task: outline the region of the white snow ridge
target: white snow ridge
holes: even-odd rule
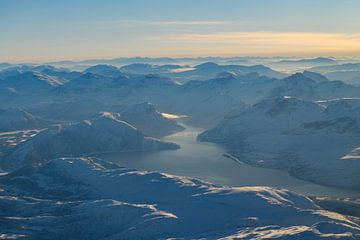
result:
[[[360,226],[341,215],[322,210],[307,198],[288,191],[266,187],[241,187],[235,188],[218,186],[195,179],[162,174],[154,172],[145,172],[122,168],[99,159],[89,158],[62,158],[53,160],[38,168],[26,167],[0,178],[2,189],[0,202],[4,207],[2,214],[6,221],[2,223],[1,236],[10,236],[13,232],[26,238],[37,239],[48,239],[48,235],[58,239],[213,239],[357,239],[360,235]]]

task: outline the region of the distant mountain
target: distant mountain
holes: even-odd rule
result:
[[[359,97],[360,92],[360,88],[349,85],[344,83],[340,81],[326,81],[326,79],[320,75],[315,75],[311,73],[305,71],[304,73],[297,73],[283,79],[278,82],[278,86],[274,86],[271,92],[270,97],[283,96],[291,96],[305,99],[310,100],[315,100],[328,99],[350,97]]]
[[[26,167],[12,173],[0,177],[1,196],[0,203],[3,208],[2,213],[6,220],[2,224],[3,228],[2,233],[4,238],[16,235],[31,239],[41,239],[45,237],[53,239],[171,239],[255,239],[264,240],[269,238],[288,239],[357,239],[360,234],[360,227],[348,217],[321,209],[308,198],[289,191],[267,187],[239,187],[235,188],[218,186],[192,178],[180,177],[154,172],[139,171],[123,168],[99,159],[89,158],[60,158],[51,161],[37,168]]]
[[[347,64],[336,65],[326,66],[315,67],[310,69],[312,71],[320,73],[332,80],[340,80],[345,82],[346,83],[355,85],[360,86],[360,64],[351,63],[347,63]]]
[[[358,101],[343,99],[316,103],[287,97],[265,100],[245,110],[233,114],[225,119],[214,128],[204,132],[199,136],[199,140],[219,143],[229,147],[233,153],[242,160],[252,164],[266,167],[281,168],[300,178],[316,182],[321,184],[339,186],[349,188],[360,189],[360,181],[357,174],[360,169],[360,162],[356,160],[356,150],[359,146],[360,134],[360,117],[359,113],[360,105]]]
[[[179,115],[185,115],[189,116],[185,121],[193,121],[210,126],[220,120],[230,112],[240,108],[245,104],[253,104],[264,99],[282,96],[286,95],[313,101],[349,97],[360,97],[360,88],[338,81],[330,81],[318,73],[307,71],[279,79],[263,76],[256,72],[273,71],[263,66],[220,65],[213,63],[205,63],[190,69],[179,68],[175,71],[167,69],[170,66],[157,66],[167,70],[167,74],[143,74],[123,73],[116,68],[102,65],[95,66],[92,71],[104,69],[112,70],[120,74],[115,77],[110,74],[106,76],[88,72],[81,73],[78,77],[61,84],[56,78],[37,72],[26,72],[0,81],[0,107],[4,108],[15,107],[30,108],[32,112],[38,112],[47,104],[54,102],[95,102],[100,103],[93,106],[82,104],[84,109],[78,112],[77,121],[83,116],[87,118],[91,108],[98,111],[113,111],[111,106],[127,106],[145,102],[150,102],[157,106],[159,112],[169,112]],[[215,76],[206,80],[185,81],[182,85],[178,80],[193,76],[194,72],[205,79],[215,74]],[[52,70],[46,66],[38,66],[38,70]],[[29,96],[33,98],[33,103],[27,100]],[[44,84],[39,84],[39,82],[48,83],[49,87]],[[63,117],[68,118],[66,112]],[[19,80],[21,84],[16,85]],[[104,105],[106,109],[101,109]],[[38,82],[34,79],[40,79]],[[115,107],[115,111],[119,110]]]
[[[345,64],[334,65],[326,66],[320,66],[311,68],[310,70],[316,72],[323,73],[325,74],[329,72],[346,71],[360,71],[360,63],[347,63]]]
[[[37,117],[36,117],[29,113],[21,109],[15,108],[10,109],[0,110],[0,132],[7,132],[11,131],[28,129],[43,128],[48,126],[49,122]]]
[[[81,73],[80,72],[72,71],[69,70],[64,68],[57,68],[53,66],[49,65],[34,65],[36,66],[28,65],[17,65],[9,68],[3,69],[5,70],[0,71],[0,78],[6,78],[18,75],[24,73],[29,72],[33,72],[37,73],[44,74],[53,78],[62,83],[69,81],[81,75]]]
[[[107,77],[110,77],[115,78],[121,76],[122,74],[118,68],[114,66],[102,64],[100,64],[88,68],[85,70],[83,71],[86,73],[90,73]]]
[[[26,164],[35,165],[46,162],[54,158],[60,157],[81,156],[93,153],[105,152],[138,151],[144,151],[164,149],[175,149],[179,147],[176,144],[163,142],[155,139],[145,137],[142,133],[132,126],[127,123],[120,120],[118,115],[110,113],[103,113],[90,120],[86,120],[78,123],[62,126],[61,125],[51,128],[40,133],[34,137],[15,148],[14,151],[4,158],[1,163],[4,168],[11,169],[16,169]]]
[[[14,76],[18,75],[24,72],[16,68],[7,68],[9,69],[5,69],[1,71],[0,72],[0,78],[3,79]]]
[[[100,75],[88,72],[87,72],[74,79],[73,80],[62,85],[58,90],[58,92],[63,93],[72,93],[79,94],[104,91],[108,88],[109,88],[113,80],[113,78]]]
[[[31,71],[35,71],[43,73],[56,79],[60,82],[63,83],[70,81],[80,76],[81,74],[80,72],[74,71],[69,71],[68,69],[62,68],[56,68],[52,66],[48,65],[40,65],[32,68]]]
[[[273,64],[288,65],[307,66],[318,65],[323,65],[336,64],[337,62],[337,61],[331,58],[318,57],[318,58],[303,59],[295,60],[284,60],[276,62]]]
[[[172,70],[186,68],[189,66],[171,65],[154,65],[142,63],[133,63],[135,64],[126,65],[121,67],[120,70],[128,73],[139,74],[167,74],[171,73]]]
[[[12,65],[13,64],[7,63],[0,63],[0,70],[11,67]]]
[[[272,78],[282,78],[287,75],[273,70],[263,65],[246,66],[236,65],[219,65],[215,63],[211,62],[207,62],[196,66],[189,70],[185,71],[176,72],[171,75],[176,79],[179,79],[183,81],[186,80],[206,80],[214,78],[220,73],[225,72],[233,72],[237,74],[243,74],[241,75],[252,73],[256,73],[262,76],[266,76]]]

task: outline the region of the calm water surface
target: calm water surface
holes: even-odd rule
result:
[[[111,153],[97,154],[94,156],[117,163],[122,166],[141,170],[156,171],[177,175],[193,177],[212,182],[216,184],[235,186],[268,186],[284,188],[300,193],[311,196],[315,196],[360,197],[360,193],[353,191],[324,186],[300,180],[291,176],[286,172],[277,170],[254,167],[244,164],[240,164],[234,160],[223,156],[225,149],[218,145],[212,143],[196,142],[196,137],[203,129],[196,128],[189,126],[185,126],[187,130],[163,138],[163,140],[173,142],[178,144],[182,147],[177,150],[170,150],[139,153]]]

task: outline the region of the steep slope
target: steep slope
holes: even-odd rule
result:
[[[44,74],[39,73],[35,72],[27,72],[6,78],[0,82],[0,88],[13,89],[16,93],[21,94],[34,94],[48,92],[53,89],[61,85],[59,81]]]
[[[2,214],[7,219],[0,233],[4,236],[21,235],[28,238],[41,239],[153,239],[295,239],[358,239],[360,232],[360,227],[342,215],[325,211],[318,207],[309,199],[291,192],[267,187],[242,187],[234,188],[217,186],[191,178],[179,177],[153,172],[144,172],[122,168],[98,159],[86,158],[65,158],[53,160],[38,168],[24,168],[16,172],[0,177],[0,183],[3,190],[1,194]]]
[[[179,147],[175,144],[162,142],[155,139],[144,137],[142,133],[127,123],[119,120],[118,115],[105,112],[97,116],[90,120],[86,120],[78,123],[62,126],[57,126],[42,132],[33,138],[16,147],[13,152],[4,158],[1,163],[6,169],[15,169],[27,164],[34,165],[45,162],[51,159],[59,157],[82,156],[92,153],[118,151],[146,151],[164,149],[175,149]]]
[[[144,103],[138,104],[131,106],[120,112],[120,118],[134,126],[145,134],[145,135],[157,137],[162,136],[169,135],[169,134],[184,130],[184,127],[178,124],[174,120],[163,117],[161,113],[158,111],[156,109],[151,103],[146,102]]]
[[[199,140],[219,143],[228,147],[231,152],[238,156],[241,160],[252,164],[266,167],[281,168],[287,170],[297,177],[323,184],[339,186],[349,188],[360,189],[360,181],[357,174],[360,169],[360,163],[357,159],[357,150],[359,146],[360,134],[360,121],[357,104],[351,104],[344,100],[333,101],[326,106],[323,101],[322,104],[286,97],[266,100],[254,105],[247,110],[233,114],[225,119],[214,128],[203,133],[199,136]]]
[[[42,119],[38,118],[27,112],[21,109],[16,108],[12,109],[0,110],[0,132],[5,132],[19,130],[30,129],[41,128],[45,127],[49,125],[49,122]]]

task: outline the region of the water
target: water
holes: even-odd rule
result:
[[[253,167],[246,164],[242,164],[230,158],[223,156],[225,149],[218,145],[212,143],[196,142],[196,137],[203,129],[196,128],[189,126],[185,126],[187,130],[165,137],[163,140],[177,143],[182,147],[177,150],[172,150],[148,152],[140,153],[136,152],[128,153],[108,153],[94,155],[97,157],[117,163],[122,166],[141,170],[156,171],[183,176],[193,177],[212,182],[216,184],[232,186],[267,186],[285,188],[303,194],[310,196],[356,197],[360,197],[360,193],[348,190],[324,186],[300,180],[291,176],[285,171]]]

